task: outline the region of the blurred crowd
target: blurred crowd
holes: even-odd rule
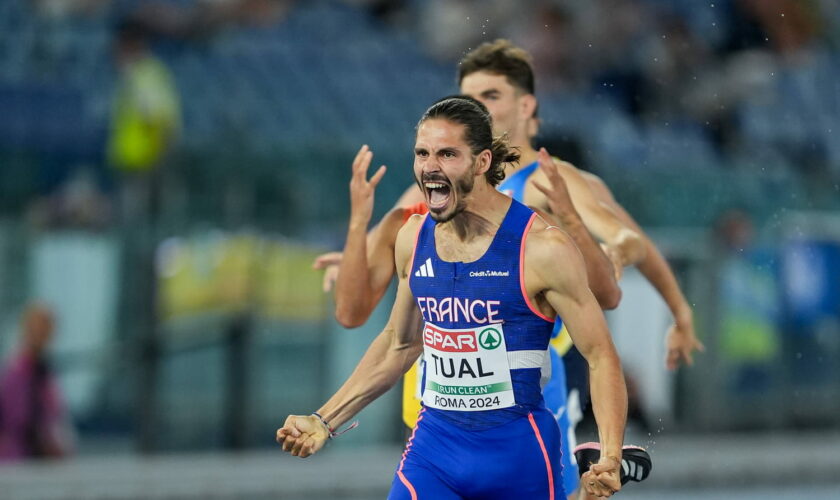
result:
[[[359,29],[359,19],[348,20],[347,28],[406,34],[417,42],[427,58],[448,68],[472,47],[497,37],[507,37],[533,54],[540,96],[560,99],[546,118],[560,121],[563,137],[571,136],[572,160],[590,164],[610,162],[624,168],[649,164],[646,155],[666,158],[656,164],[670,165],[684,153],[686,164],[718,163],[725,167],[811,175],[819,183],[840,178],[840,141],[835,139],[840,123],[840,102],[834,81],[840,76],[837,51],[840,29],[840,8],[831,0],[711,0],[701,3],[684,0],[532,0],[517,2],[498,0],[348,0],[328,2],[297,2],[293,0],[199,0],[195,1],[29,0],[29,9],[49,26],[84,19],[109,26],[111,63],[117,77],[110,80],[108,139],[103,157],[112,192],[121,194],[112,202],[90,187],[101,187],[97,166],[59,175],[61,187],[49,186],[52,197],[33,204],[33,219],[39,222],[89,220],[92,227],[101,227],[154,190],[137,179],[154,176],[184,136],[199,133],[193,115],[182,120],[182,105],[200,109],[192,114],[212,115],[210,108],[222,106],[220,128],[240,127],[246,103],[205,101],[194,84],[185,82],[183,75],[194,73],[181,60],[175,63],[155,53],[159,47],[193,47],[196,51],[231,30],[284,30],[290,18],[317,3],[350,9],[367,19]],[[607,103],[607,116],[562,117],[566,101]],[[286,121],[276,109],[276,119],[253,116],[241,126],[251,136],[279,137],[258,123],[268,119],[282,131]],[[340,23],[334,32],[310,33],[311,42],[326,49],[345,37]],[[219,95],[255,87],[264,83],[231,81],[218,75]],[[239,73],[244,80],[270,69],[286,75],[296,69],[279,67],[269,58],[262,66]],[[264,95],[248,99],[280,98],[295,90],[292,83],[277,84]],[[311,79],[320,80],[330,63],[313,61]],[[315,123],[337,117],[342,113],[333,106]],[[567,111],[592,115],[591,106]],[[573,130],[576,120],[595,124]],[[606,122],[596,135],[592,131],[598,121]],[[210,135],[206,145],[218,143],[218,137]],[[263,54],[256,43],[253,54]],[[300,116],[296,107],[288,112]]]

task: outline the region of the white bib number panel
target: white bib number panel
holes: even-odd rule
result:
[[[511,407],[515,405],[515,401],[503,328],[501,324],[493,324],[465,329],[445,329],[426,322],[423,333],[425,370],[426,377],[423,399],[424,406],[441,409],[463,411],[485,411]]]

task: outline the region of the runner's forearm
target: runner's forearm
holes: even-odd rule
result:
[[[650,240],[646,239],[648,248],[645,260],[637,265],[638,269],[660,294],[674,317],[676,324],[681,326],[692,321],[692,311],[683,294],[671,268],[664,257]]]
[[[682,326],[692,321],[692,311],[686,300],[669,264],[662,254],[628,212],[612,199],[609,204],[620,219],[639,234],[643,239],[646,249],[645,259],[637,264],[637,268],[654,287],[662,297],[672,314],[678,326]]]
[[[386,329],[374,340],[351,375],[338,391],[317,412],[335,429],[341,426],[374,400],[393,386],[417,358],[422,347],[400,344],[394,340],[394,330]]]
[[[598,428],[601,447],[601,455],[620,459],[627,413],[627,395],[625,382],[617,353],[612,350],[588,359],[590,370],[590,387],[592,395],[593,410]]]
[[[373,308],[373,297],[374,293],[371,286],[367,254],[367,222],[355,221],[351,219],[337,279],[335,291],[336,308],[335,317],[344,326],[350,328],[361,326],[368,318]]]

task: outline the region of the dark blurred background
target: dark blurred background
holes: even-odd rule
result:
[[[632,0],[544,1],[459,0],[1,0],[0,19],[0,353],[13,360],[27,340],[32,308],[49,315],[52,338],[39,373],[56,385],[55,421],[61,421],[60,455],[141,457],[169,452],[217,455],[225,450],[270,450],[275,430],[287,414],[313,411],[340,384],[386,319],[389,298],[364,328],[346,332],[332,320],[332,303],[310,263],[317,253],[342,247],[350,163],[359,146],[367,143],[389,170],[377,193],[377,214],[383,214],[410,183],[414,124],[430,102],[457,91],[455,72],[458,59],[482,42],[505,36],[533,53],[542,125],[537,145],[604,178],[621,202],[653,236],[673,265],[694,308],[697,333],[708,349],[691,369],[665,373],[662,340],[669,321],[668,311],[637,273],[629,272],[622,283],[626,305],[609,316],[632,388],[634,414],[627,435],[653,449],[668,436],[792,436],[840,431],[840,83],[840,7],[834,0]],[[396,446],[402,441],[397,394],[390,393],[361,415],[362,425],[333,447]]]

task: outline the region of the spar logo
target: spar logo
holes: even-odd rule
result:
[[[501,343],[501,333],[497,329],[493,328],[487,328],[482,330],[478,337],[480,345],[485,349],[492,350],[498,347]]]
[[[427,324],[423,333],[424,344],[429,347],[444,352],[477,352],[476,338],[475,331],[471,330],[459,331],[448,331],[439,329],[431,325]]]

